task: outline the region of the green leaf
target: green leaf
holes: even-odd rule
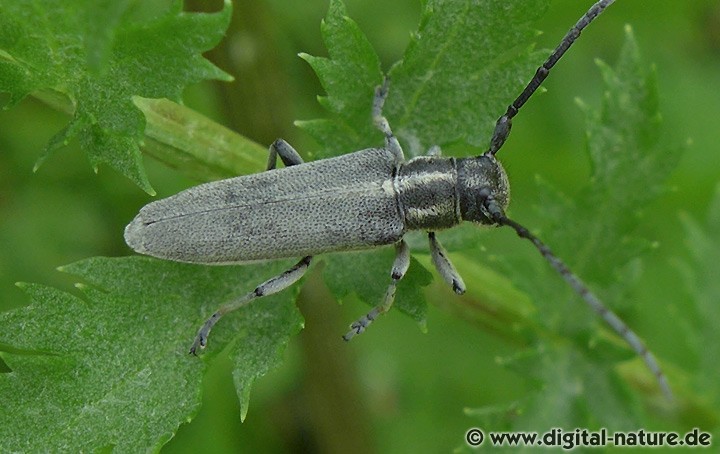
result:
[[[525,402],[524,411],[512,424],[515,429],[524,428],[531,430],[559,427],[571,428],[581,423],[586,427],[599,421],[601,425],[613,429],[638,427],[640,410],[636,400],[610,368],[601,368],[593,362],[587,360],[584,353],[572,345],[557,343],[542,345],[536,355],[527,355],[518,361],[522,364],[511,363],[511,367],[522,371],[523,375],[534,377],[542,387],[542,392],[535,393]]]
[[[544,57],[546,52],[532,52],[532,41],[537,33],[531,26],[547,10],[547,0],[516,2],[493,0],[478,2],[467,0],[444,1],[440,0],[427,0],[418,31],[412,35],[412,39],[402,59],[390,72],[392,84],[386,107],[386,115],[401,141],[406,145],[406,155],[415,156],[423,154],[432,146],[487,147],[497,119],[506,109],[507,105],[518,95]],[[460,154],[464,156],[469,154],[465,148]]]
[[[247,396],[253,380],[277,364],[290,336],[299,330],[302,320],[294,304],[295,292],[291,291],[262,299],[227,317],[215,329],[206,353],[201,358],[189,355],[188,350],[198,328],[220,303],[252,290],[244,281],[260,282],[279,272],[287,263],[237,267],[208,267],[167,262],[147,258],[133,257],[116,259],[94,258],[66,266],[63,270],[79,276],[90,285],[81,285],[82,299],[62,291],[37,285],[22,285],[33,300],[30,306],[0,314],[0,355],[12,372],[0,374],[0,392],[3,396],[3,410],[0,414],[0,452],[23,452],[56,451],[89,452],[113,445],[118,451],[139,452],[158,448],[170,439],[180,424],[189,420],[198,411],[204,364],[232,341],[231,354],[237,358],[235,376],[244,412],[247,407]]]
[[[703,390],[710,393],[702,396],[702,402],[712,409],[716,409],[720,403],[720,394],[716,379],[720,373],[720,365],[717,360],[720,350],[720,305],[720,267],[716,264],[720,253],[720,186],[717,186],[704,226],[684,212],[681,216],[692,260],[688,263],[682,263],[680,269],[687,292],[687,301],[694,302],[695,313],[693,314],[694,322],[691,326],[683,325],[685,338],[690,342],[698,356],[697,371],[691,375],[694,389]]]
[[[384,112],[409,157],[423,154],[433,145],[449,145],[459,143],[476,147],[487,146],[496,120],[542,60],[544,53],[532,52],[532,39],[537,33],[530,27],[546,10],[548,2],[544,0],[520,2],[454,0],[456,1],[426,1],[419,27],[400,62],[390,70],[390,91]],[[370,116],[374,88],[383,81],[377,57],[366,39],[357,29],[357,25],[345,16],[345,11],[340,0],[333,0],[322,30],[331,58],[305,57],[316,72],[328,95],[320,101],[332,114],[332,119],[299,122],[299,126],[314,136],[324,149],[322,156],[335,155],[382,143],[382,135],[371,125]]]
[[[553,238],[570,238],[576,268],[593,276],[608,276],[612,280],[619,278],[610,272],[637,257],[648,245],[647,241],[633,239],[630,235],[642,219],[643,209],[665,191],[667,179],[679,161],[684,148],[664,138],[661,128],[661,116],[658,105],[658,90],[654,66],[647,70],[640,57],[638,47],[630,27],[626,26],[626,39],[615,69],[598,60],[605,85],[605,92],[600,109],[594,110],[583,103],[578,102],[586,116],[587,149],[592,169],[590,183],[575,203],[579,212],[566,214],[574,219],[572,224],[556,222],[558,228],[553,230]]]
[[[640,255],[650,249],[651,241],[636,237],[634,230],[642,220],[643,209],[664,191],[666,182],[682,155],[683,148],[666,139],[662,133],[661,118],[657,101],[657,83],[654,68],[647,69],[642,61],[631,29],[626,27],[626,39],[615,68],[598,61],[605,85],[605,92],[599,110],[578,102],[586,117],[587,152],[592,168],[589,183],[573,198],[561,194],[542,180],[537,186],[544,204],[536,208],[549,222],[542,230],[543,236],[559,256],[564,257],[573,270],[588,281],[595,281],[607,287],[605,291],[615,299],[620,299],[639,274],[633,267],[641,267]]]
[[[328,50],[330,58],[316,57],[305,54],[300,54],[314,70],[326,92],[326,96],[318,98],[319,103],[332,114],[332,118],[297,122],[298,126],[313,136],[323,148],[317,157],[324,158],[351,152],[365,147],[382,136],[374,127],[370,121],[372,100],[375,87],[383,82],[379,59],[369,42],[357,25],[348,16],[341,0],[331,0],[327,16],[321,26],[323,40]]]
[[[119,2],[99,13],[99,8],[113,2],[59,1],[27,1],[1,0],[0,8],[0,91],[10,93],[8,108],[32,92],[51,91],[64,95],[72,102],[73,116],[68,125],[51,139],[36,168],[54,151],[77,137],[95,170],[101,162],[109,165],[129,178],[149,193],[153,192],[142,167],[139,145],[145,124],[142,114],[133,104],[132,96],[179,100],[185,86],[206,79],[230,80],[229,76],[203,58],[201,53],[214,47],[222,37],[231,15],[231,4],[227,0],[222,11],[214,14],[186,13],[182,11],[182,2],[176,1],[164,11],[156,11],[149,19],[128,6],[129,2]]]

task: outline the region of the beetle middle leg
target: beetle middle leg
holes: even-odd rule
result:
[[[386,291],[383,302],[374,308],[364,316],[351,324],[351,330],[346,333],[343,337],[344,341],[348,341],[356,335],[364,332],[369,325],[380,315],[386,313],[393,305],[398,282],[403,278],[409,268],[410,260],[410,251],[408,245],[404,240],[400,240],[396,245],[396,255],[391,274],[392,281]]]
[[[304,161],[298,153],[289,143],[282,139],[278,139],[269,146],[269,156],[266,170],[271,170],[276,168],[277,158],[279,156],[286,167],[302,164]]]

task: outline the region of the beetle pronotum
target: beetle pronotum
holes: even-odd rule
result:
[[[194,353],[205,347],[210,330],[220,318],[260,297],[282,291],[302,277],[316,254],[395,245],[396,253],[390,280],[383,302],[352,324],[345,341],[363,332],[374,319],[392,307],[397,284],[409,268],[410,251],[402,236],[409,230],[428,231],[432,261],[442,278],[460,295],[465,291],[465,285],[433,232],[468,221],[484,225],[510,227],[521,237],[531,241],[549,263],[595,312],[635,350],[655,376],[666,396],[671,397],[669,385],[656,359],[636,334],[598,299],[589,289],[551,250],[526,228],[504,215],[509,199],[509,185],[505,171],[495,156],[509,136],[513,117],[539,87],[554,66],[587,26],[615,0],[600,0],[593,5],[567,33],[520,94],[498,120],[487,151],[479,156],[465,158],[441,157],[439,148],[433,147],[427,155],[407,160],[382,111],[388,91],[388,81],[376,89],[372,108],[374,125],[385,135],[385,147],[366,149],[334,158],[306,163],[288,143],[280,139],[270,145],[267,172],[198,185],[171,197],[148,204],[125,229],[125,241],[137,252],[174,261],[216,264],[303,257],[295,266],[257,286],[253,291],[219,308],[200,329],[190,351]],[[285,165],[281,170],[275,168],[278,155]]]

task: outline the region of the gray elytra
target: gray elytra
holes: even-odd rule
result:
[[[222,316],[264,296],[282,291],[300,279],[307,270],[313,255],[394,245],[397,253],[390,274],[390,283],[382,302],[352,324],[345,341],[363,332],[377,317],[391,309],[398,282],[403,278],[410,264],[410,250],[402,236],[410,230],[427,230],[432,261],[441,277],[460,295],[466,286],[433,232],[453,227],[464,221],[490,226],[507,226],[534,245],[550,264],[600,317],[604,319],[643,360],[656,378],[663,393],[671,400],[672,395],[666,378],[655,357],[633,331],[600,301],[578,277],[543,243],[527,229],[504,215],[511,195],[506,172],[495,156],[509,135],[513,117],[539,87],[554,66],[587,26],[614,0],[600,0],[593,5],[568,32],[521,93],[498,120],[487,151],[479,156],[463,158],[443,157],[438,147],[433,147],[427,155],[407,160],[382,111],[388,91],[388,81],[376,89],[372,109],[372,120],[385,137],[385,147],[366,149],[338,157],[306,163],[288,143],[279,138],[270,146],[267,171],[200,185],[146,205],[125,229],[125,241],[136,252],[168,260],[215,265],[298,257],[303,258],[291,268],[257,286],[254,290],[220,307],[200,328],[190,350],[194,354],[206,346],[210,331]],[[275,169],[278,155],[285,168]]]

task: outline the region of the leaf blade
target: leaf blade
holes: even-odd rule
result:
[[[118,4],[109,16],[103,15],[109,28],[100,33],[94,15],[96,7],[81,0],[66,2],[15,2],[6,0],[0,3],[4,15],[0,20],[0,29],[9,30],[0,37],[0,50],[5,56],[0,62],[0,90],[10,93],[9,107],[34,91],[49,90],[64,94],[71,100],[74,113],[63,133],[56,137],[45,150],[36,167],[68,140],[77,137],[96,172],[99,164],[106,164],[123,174],[148,193],[153,191],[143,169],[139,147],[146,120],[132,102],[133,95],[178,100],[185,85],[207,79],[229,80],[229,76],[203,58],[200,53],[215,46],[222,37],[230,18],[231,4],[227,0],[220,12],[211,14],[183,13],[179,3],[151,19],[139,20],[126,13],[126,5]]]
[[[210,346],[202,359],[188,355],[188,349],[198,327],[218,303],[248,291],[248,287],[279,271],[286,263],[241,267],[206,267],[174,263],[138,257],[116,259],[94,258],[63,267],[65,271],[81,277],[91,284],[81,286],[84,296],[80,298],[52,288],[29,284],[26,288],[33,301],[31,305],[0,315],[0,325],[4,327],[1,345],[12,345],[14,349],[0,353],[12,372],[0,374],[0,389],[5,397],[5,410],[0,417],[0,445],[3,451],[37,451],[54,447],[78,451],[92,451],[111,445],[123,451],[143,451],[152,446],[159,447],[172,437],[179,425],[191,419],[199,408],[202,377],[206,360],[212,359],[237,333],[252,325],[253,316],[263,312],[269,333],[262,342],[243,346],[247,356],[262,359],[253,363],[246,361],[239,370],[249,384],[277,363],[290,335],[295,333],[302,320],[294,307],[294,292],[268,297],[263,303],[226,317],[213,333]],[[41,435],[35,429],[39,424],[45,429]],[[280,306],[284,315],[276,318]]]

